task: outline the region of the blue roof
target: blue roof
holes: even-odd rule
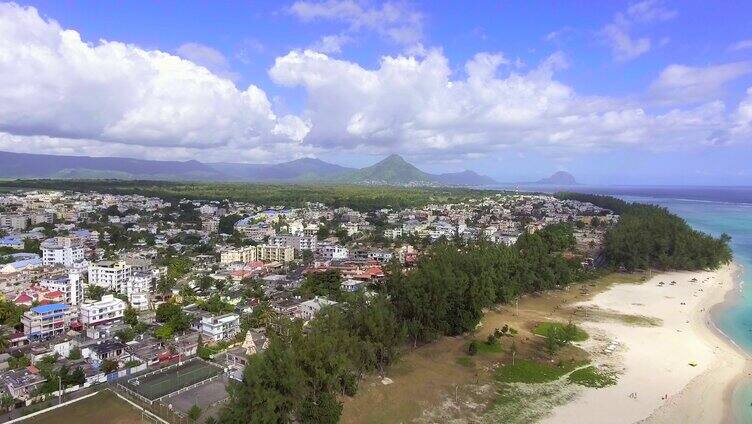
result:
[[[10,267],[11,266],[16,269],[20,269],[24,268],[28,266],[41,266],[43,261],[39,258],[30,258],[32,259],[28,259],[17,261],[10,263]]]
[[[23,243],[21,239],[16,237],[8,236],[6,237],[0,237],[0,244],[21,244]]]
[[[52,312],[60,310],[64,310],[68,308],[68,305],[64,303],[56,303],[52,304],[42,305],[35,307],[31,308],[31,311],[41,314]]]

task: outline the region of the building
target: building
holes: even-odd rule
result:
[[[228,250],[221,252],[220,257],[220,264],[226,264],[236,262],[251,262],[257,260],[257,250],[255,246],[247,246],[241,248]]]
[[[30,220],[27,216],[19,215],[0,215],[0,227],[4,227],[13,229],[21,231],[26,229]]]
[[[81,304],[79,310],[79,321],[85,326],[94,326],[112,322],[122,320],[126,307],[126,303],[120,299],[116,298],[112,295],[103,295],[101,301],[88,301]]]
[[[256,246],[257,250],[257,258],[262,261],[267,262],[277,261],[280,262],[289,262],[294,260],[294,248],[290,246],[258,245],[260,246]]]
[[[22,250],[24,247],[24,241],[17,237],[7,236],[4,237],[0,237],[0,247],[6,247],[18,250]]]
[[[69,327],[71,323],[77,318],[76,308],[64,303],[53,303],[34,307],[24,313],[21,320],[24,328],[24,333],[30,339],[34,339],[49,338],[64,333]]]
[[[313,236],[280,235],[278,235],[269,238],[269,245],[276,246],[289,246],[293,248],[296,254],[300,255],[300,252],[304,250],[315,251],[317,246],[317,238]]]
[[[213,343],[234,338],[240,330],[240,320],[238,315],[233,313],[229,313],[223,315],[208,317],[202,317],[201,322],[201,334],[204,341],[211,342]]]
[[[332,306],[338,303],[327,299],[323,297],[316,296],[315,298],[304,302],[298,305],[297,310],[294,315],[296,317],[307,321],[313,319],[318,312],[323,308],[327,306]]]
[[[84,298],[83,279],[81,274],[77,271],[71,271],[66,275],[56,276],[43,279],[40,281],[40,285],[51,291],[59,291],[65,294],[65,303],[72,305],[78,305],[82,303]]]
[[[88,266],[88,284],[95,285],[120,293],[127,294],[128,289],[131,278],[132,270],[130,265],[123,261],[101,261]]]
[[[320,245],[317,251],[318,253],[323,259],[327,260],[336,259],[334,260],[344,259],[348,258],[349,254],[349,250],[344,246],[334,245],[328,244],[330,245]]]
[[[67,267],[72,267],[77,263],[84,262],[84,248],[83,244],[80,240],[68,237],[55,237],[43,241],[40,246],[42,253],[42,259],[43,265],[48,266],[61,265]]]
[[[149,309],[149,294],[151,293],[152,285],[154,278],[154,273],[147,271],[134,271],[131,275],[124,293],[128,296],[131,306],[138,310],[145,310]]]

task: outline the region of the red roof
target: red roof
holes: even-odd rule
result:
[[[34,301],[34,298],[25,293],[21,293],[14,299],[14,303],[30,303]]]

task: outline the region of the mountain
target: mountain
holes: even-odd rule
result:
[[[314,158],[304,158],[277,164],[250,164],[228,163],[212,163],[207,165],[231,179],[241,181],[273,182],[310,181],[315,181],[352,171],[355,169],[333,164]]]
[[[0,152],[0,177],[7,178],[62,178],[66,179],[87,178],[151,179],[162,180],[212,180],[224,178],[222,174],[210,167],[195,160],[185,161],[156,161],[126,158],[106,157],[68,156]]]
[[[430,174],[422,171],[399,156],[394,154],[371,166],[359,169],[346,167],[311,158],[306,158],[275,164],[207,163],[195,161],[160,161],[110,157],[65,156],[0,152],[0,178],[118,179],[174,180],[265,182],[293,183],[298,182],[385,185],[438,186],[478,186],[495,184],[494,179],[469,171],[440,174]]]
[[[413,165],[406,161],[399,155],[393,154],[373,165],[334,177],[334,181],[356,184],[395,185],[431,185],[435,183],[434,176],[423,172]]]
[[[452,173],[447,173],[436,175],[434,179],[439,182],[446,185],[482,186],[485,186],[497,184],[495,180],[487,176],[479,174],[473,171],[467,170],[462,172]]]
[[[574,176],[567,172],[563,171],[558,171],[549,177],[541,179],[535,182],[535,184],[565,185],[576,185],[578,184],[575,179]]]

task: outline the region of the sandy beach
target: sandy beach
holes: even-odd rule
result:
[[[592,337],[580,346],[591,353],[594,364],[617,372],[620,376],[616,385],[599,389],[584,389],[574,401],[556,408],[543,422],[554,423],[632,423],[723,422],[729,420],[730,398],[734,384],[746,371],[747,357],[715,328],[710,318],[711,309],[722,302],[727,294],[735,288],[738,266],[731,264],[713,272],[672,272],[655,275],[643,283],[616,285],[587,302],[575,304],[585,316],[581,325]]]

